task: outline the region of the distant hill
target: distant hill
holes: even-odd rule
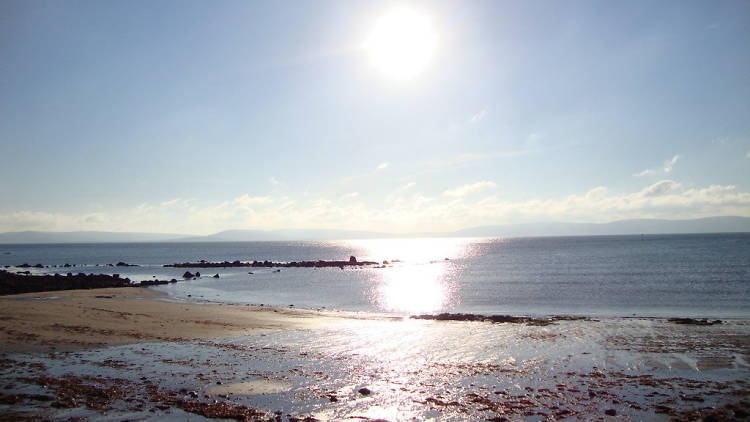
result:
[[[750,232],[750,218],[728,216],[726,217],[713,217],[685,220],[645,219],[638,219],[622,220],[606,223],[571,223],[553,222],[474,227],[458,231],[453,235],[469,237],[510,237],[533,236],[567,236],[657,234],[742,232]]]
[[[554,222],[484,226],[465,229],[453,232],[433,233],[395,234],[362,231],[332,230],[228,230],[205,236],[193,236],[174,234],[79,231],[75,232],[49,232],[31,231],[0,233],[0,244],[25,243],[101,243],[128,242],[205,242],[323,240],[408,237],[517,237],[610,235],[699,233],[750,232],[750,217],[713,217],[685,220],[645,219],[622,220],[606,223],[570,223]]]

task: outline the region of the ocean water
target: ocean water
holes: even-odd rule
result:
[[[202,278],[154,288],[168,293],[175,299],[212,301],[403,315],[442,312],[466,312],[483,314],[629,316],[746,318],[750,316],[750,234],[702,234],[698,235],[668,235],[477,239],[444,238],[352,240],[313,242],[146,243],[41,245],[0,245],[0,265],[42,264],[50,266],[33,272],[53,273],[57,272],[114,273],[136,280],[180,278],[185,269],[165,268],[164,264],[188,261],[253,261],[347,260],[351,254],[361,260],[388,261],[386,268],[284,268],[277,272],[271,268],[225,268],[199,269]],[[109,267],[120,261],[139,265],[135,267]],[[76,264],[73,268],[54,268],[65,263]],[[217,273],[221,278],[208,277]]]

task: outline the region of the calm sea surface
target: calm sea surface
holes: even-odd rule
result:
[[[309,242],[144,243],[41,245],[0,245],[0,265],[37,264],[51,265],[76,264],[75,268],[45,268],[34,272],[52,273],[56,272],[117,273],[135,280],[180,278],[185,269],[163,268],[164,264],[188,261],[259,260],[284,261],[317,260],[347,260],[351,254],[360,260],[389,261],[387,268],[283,268],[279,273],[270,268],[228,268],[198,269],[204,277],[156,288],[175,297],[227,302],[403,314],[444,312],[499,313],[533,315],[566,314],[598,316],[663,316],[750,317],[750,234],[702,234],[491,239],[391,239]],[[121,261],[140,266],[136,267],[111,267],[106,265]],[[207,277],[219,273],[220,279]]]

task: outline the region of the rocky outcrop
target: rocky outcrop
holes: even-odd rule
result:
[[[369,261],[357,261],[356,257],[352,256],[348,261],[327,261],[323,260],[313,261],[298,261],[284,262],[260,261],[244,262],[237,260],[231,262],[227,261],[219,262],[208,262],[204,260],[196,262],[190,262],[167,264],[163,267],[188,268],[220,268],[243,267],[261,267],[278,268],[301,267],[315,267],[313,268],[326,267],[365,266],[377,265],[377,262]]]
[[[0,295],[17,294],[22,293],[63,290],[121,287],[131,286],[130,278],[122,278],[117,274],[112,275],[98,274],[86,274],[82,273],[76,274],[69,273],[65,275],[56,274],[52,275],[21,275],[12,273],[4,270],[0,270]]]

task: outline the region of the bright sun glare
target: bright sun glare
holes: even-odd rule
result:
[[[407,8],[397,8],[388,12],[377,21],[365,44],[372,64],[387,75],[396,79],[403,80],[412,78],[425,70],[435,52],[437,45],[437,35],[428,17]]]

